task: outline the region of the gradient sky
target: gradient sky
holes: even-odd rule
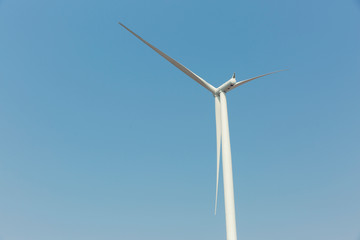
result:
[[[121,21],[147,40],[215,86],[222,84],[235,72],[238,80],[285,68],[290,70],[256,80],[228,93],[228,102],[233,161],[238,240],[359,240],[360,234],[360,2],[353,0],[346,1],[304,0],[181,1],[161,0],[146,1],[40,0],[2,0],[0,4],[0,240],[97,240],[102,239],[135,240],[141,239],[170,240],[225,239],[225,222],[222,180],[220,186],[218,215],[214,216],[216,157],[214,102],[212,95],[119,26],[116,21]]]

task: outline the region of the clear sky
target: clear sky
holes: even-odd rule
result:
[[[177,1],[166,0],[140,1],[46,0],[1,0],[0,5],[0,240],[97,240],[102,239],[135,240],[141,239],[166,240],[225,239],[225,223],[222,180],[220,186],[218,215],[214,216],[216,157],[214,102],[212,95],[118,25],[119,20],[149,41],[215,86],[222,84],[235,72],[238,80],[285,68],[290,70],[253,81],[228,94],[228,101],[232,147],[238,240],[359,240],[360,234],[360,1],[305,0]]]

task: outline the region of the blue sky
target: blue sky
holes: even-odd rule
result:
[[[80,0],[46,1],[2,0],[0,7],[0,240],[159,239],[225,239],[225,224],[222,181],[220,187],[218,215],[213,217],[215,191],[216,153],[214,103],[212,95],[119,26],[119,20],[216,87],[227,80],[236,72],[238,80],[285,68],[290,70],[245,84],[228,94],[238,233],[239,239],[294,240],[358,240],[360,236],[360,114],[359,110],[360,98],[360,1],[291,0],[215,1],[142,1],[88,1]]]

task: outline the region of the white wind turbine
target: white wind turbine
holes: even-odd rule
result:
[[[230,142],[227,107],[226,93],[243,84],[258,78],[272,74],[283,70],[272,72],[251,78],[242,81],[236,82],[234,73],[231,79],[227,81],[217,88],[211,85],[181,64],[170,57],[146,41],[138,35],[121,23],[119,22],[120,25],[171,63],[180,70],[211,92],[215,98],[216,133],[217,143],[217,166],[215,212],[216,215],[219,176],[220,154],[220,149],[222,152],[223,174],[224,193],[225,205],[226,226],[227,240],[237,240],[234,196],[233,179],[232,166]]]

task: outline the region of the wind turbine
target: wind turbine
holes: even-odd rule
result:
[[[168,61],[191,78],[211,92],[215,99],[216,134],[217,144],[217,159],[216,186],[215,209],[215,216],[216,212],[218,191],[219,176],[220,156],[220,150],[222,153],[223,176],[225,207],[226,228],[227,240],[237,240],[234,196],[233,179],[231,153],[228,118],[226,94],[228,92],[243,84],[258,78],[266,76],[278,72],[285,70],[276,71],[261,75],[238,82],[235,79],[235,72],[231,79],[227,81],[217,88],[213,86],[194,73],[184,66],[161,51],[146,41],[138,35],[121,23],[118,23],[136,37],[151,48]]]

